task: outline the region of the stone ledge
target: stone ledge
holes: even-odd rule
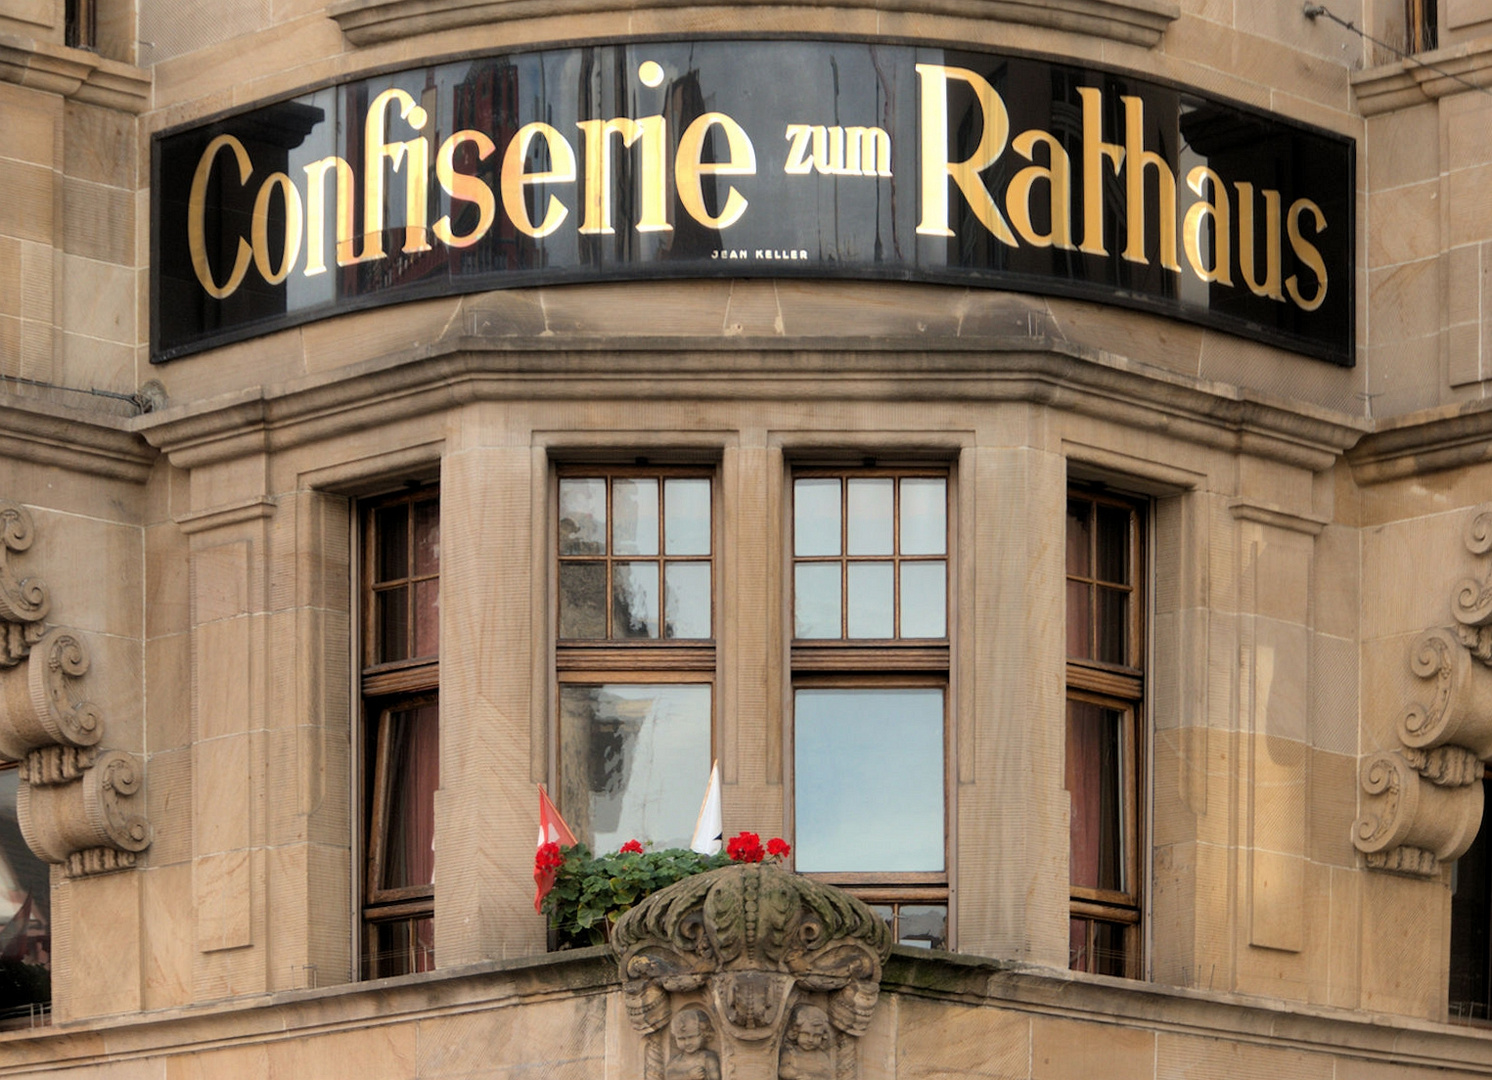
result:
[[[1364,116],[1372,116],[1429,102],[1446,96],[1492,86],[1492,35],[1455,46],[1354,73],[1351,78],[1358,106]]]
[[[0,35],[0,80],[59,95],[79,101],[134,114],[144,113],[150,102],[152,79],[147,71],[131,65],[106,59],[86,50],[71,48],[8,35]]]
[[[1377,421],[1374,433],[1365,438],[1346,455],[1357,485],[1364,486],[1455,468],[1464,468],[1492,461],[1492,399],[1482,399],[1467,404],[1434,408]]]
[[[817,0],[821,6],[832,8],[864,8],[882,12],[904,12],[1012,22],[1083,34],[1149,47],[1157,45],[1168,26],[1181,15],[1176,0],[879,0]],[[605,12],[653,10],[696,6],[697,0],[341,0],[328,10],[350,42],[362,46],[475,25],[538,17]],[[740,0],[729,8],[734,11],[746,6],[771,7],[779,0]]]
[[[102,409],[95,411],[74,408],[61,403],[59,389],[11,381],[0,382],[0,428],[4,433],[4,455],[10,458],[144,484],[158,455],[137,435],[128,432],[126,419],[107,411],[110,401],[101,402]],[[65,391],[74,395],[85,392]]]

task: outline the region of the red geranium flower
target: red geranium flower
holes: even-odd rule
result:
[[[731,860],[737,862],[761,862],[766,852],[761,846],[759,834],[743,832],[730,839],[727,845],[727,852]]]
[[[545,874],[558,871],[564,865],[565,859],[557,842],[549,842],[542,845],[536,850],[535,869],[536,874]]]
[[[620,848],[620,853],[643,853],[644,849],[642,844],[634,838],[623,844]]]
[[[766,848],[768,854],[772,856],[781,858],[786,856],[790,853],[791,849],[790,845],[780,837],[775,837],[768,841]]]

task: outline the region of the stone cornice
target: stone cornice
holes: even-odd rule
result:
[[[1426,410],[1378,421],[1373,432],[1356,445],[1347,455],[1356,483],[1365,486],[1453,468],[1465,467],[1492,460],[1492,400],[1479,400],[1468,404]]]
[[[142,113],[149,105],[151,93],[151,75],[145,69],[103,58],[92,52],[9,35],[0,35],[0,80],[133,114]]]
[[[158,454],[128,429],[127,419],[99,412],[70,408],[40,397],[21,396],[28,384],[0,383],[0,422],[5,456],[42,465],[56,466],[83,473],[140,483],[144,483]]]
[[[1358,106],[1363,115],[1370,116],[1417,105],[1469,90],[1469,86],[1486,87],[1492,84],[1492,36],[1353,73],[1351,79]]]
[[[137,417],[131,426],[179,466],[190,467],[274,450],[481,400],[527,399],[584,400],[606,394],[608,384],[631,397],[665,399],[803,400],[818,397],[891,397],[899,401],[982,400],[1031,401],[1141,428],[1162,429],[1205,446],[1240,451],[1314,470],[1327,468],[1372,427],[1369,421],[1159,369],[1051,336],[1040,319],[1005,336],[986,335],[929,351],[927,341],[897,338],[772,341],[745,338],[592,340],[559,335],[549,339],[498,339],[468,334],[324,374],[242,391]]]
[[[1180,17],[1180,7],[1174,0],[878,0],[816,0],[821,7],[872,9],[877,11],[954,16],[989,21],[1004,21],[1084,34],[1149,47],[1155,46],[1170,23]],[[711,6],[694,0],[341,0],[328,10],[351,42],[361,46],[480,24],[548,16]],[[729,9],[777,4],[780,0],[737,0]]]

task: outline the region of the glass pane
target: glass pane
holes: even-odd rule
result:
[[[901,480],[900,553],[904,555],[945,554],[947,550],[947,503],[946,480],[942,478],[905,478]]]
[[[1097,660],[1118,665],[1127,665],[1131,663],[1129,652],[1129,593],[1122,591],[1097,586],[1097,619],[1096,634]]]
[[[0,770],[0,975],[3,979],[0,1020],[0,1028],[7,1017],[15,1016],[28,1025],[50,999],[50,867],[31,852],[19,830],[17,806],[19,779],[16,769]]]
[[[374,659],[375,663],[403,660],[409,658],[409,637],[408,586],[401,586],[375,593],[375,617],[377,621],[378,645],[378,654]]]
[[[434,969],[434,931],[433,918],[425,917],[380,922],[373,925],[373,950],[371,955],[364,958],[365,977],[370,979],[400,976]]]
[[[1067,585],[1067,656],[1082,659],[1091,659],[1090,635],[1092,614],[1091,605],[1092,587],[1085,582],[1068,580]]]
[[[408,506],[403,503],[375,510],[376,559],[377,567],[375,580],[380,582],[405,578],[409,574],[408,523]]]
[[[693,479],[669,479],[664,481],[665,553],[669,555],[708,555],[711,550],[711,507],[710,482],[707,478]]]
[[[614,638],[657,638],[659,634],[659,564],[655,562],[614,563],[612,595],[612,632]]]
[[[1121,748],[1123,713],[1091,702],[1072,700],[1067,704],[1066,785],[1071,801],[1070,832],[1070,882],[1076,886],[1127,892],[1124,876],[1124,837]]]
[[[564,555],[606,554],[606,480],[601,478],[562,478],[559,483],[559,521],[558,526],[559,554]]]
[[[1484,805],[1480,829],[1472,845],[1453,865],[1451,892],[1450,955],[1448,1006],[1452,1019],[1488,1020],[1492,998],[1492,973],[1488,969],[1489,950],[1492,946],[1489,934],[1492,929],[1492,841],[1492,799],[1486,798],[1488,782],[1483,781]]]
[[[659,551],[659,525],[658,480],[651,478],[633,479],[619,478],[613,481],[612,505],[613,519],[613,555],[657,555]]]
[[[675,639],[704,639],[711,637],[711,565],[706,562],[671,562],[665,565],[665,637]]]
[[[707,785],[711,766],[711,686],[704,684],[645,685],[617,684],[591,685],[566,684],[560,686],[561,782],[562,812],[578,838],[591,843],[594,852],[610,852],[634,837],[659,849],[689,846],[701,797]]]
[[[874,914],[881,918],[886,924],[894,930],[895,909],[894,905],[888,904],[867,904]]]
[[[848,555],[893,555],[894,480],[890,478],[848,479],[847,496],[847,538],[846,547]]]
[[[559,637],[563,639],[590,639],[606,637],[606,564],[598,562],[564,562],[559,565]]]
[[[1088,969],[1098,974],[1123,978],[1133,977],[1129,969],[1129,959],[1126,947],[1126,929],[1123,924],[1094,920],[1092,967]]]
[[[415,644],[414,655],[420,657],[433,657],[439,654],[439,578],[415,582],[414,588]]]
[[[849,564],[847,571],[847,637],[854,639],[888,639],[894,637],[894,565],[889,562],[863,562]]]
[[[898,943],[905,946],[945,949],[947,940],[947,905],[901,905],[899,910]]]
[[[1091,526],[1089,513],[1092,504],[1084,500],[1070,499],[1067,504],[1066,573],[1073,576],[1091,577]]]
[[[947,636],[947,597],[946,564],[939,560],[922,562],[902,562],[901,567],[901,638],[943,638]]]
[[[795,637],[802,639],[840,638],[841,634],[840,613],[841,565],[837,563],[800,563],[795,566],[794,585]]]
[[[824,479],[798,479],[794,485],[794,551],[797,556],[831,556],[840,554],[840,480],[832,478]]]
[[[436,500],[427,500],[414,504],[414,574],[419,575],[429,575],[438,574],[440,553],[439,506]]]
[[[944,867],[944,812],[943,691],[940,687],[895,689],[798,689],[795,694],[795,752],[796,868],[801,871],[856,872],[941,871]]]
[[[432,884],[434,861],[434,794],[439,782],[438,707],[433,702],[387,714],[388,725],[385,788],[386,807],[382,888]]]
[[[1126,584],[1130,583],[1129,562],[1129,536],[1131,515],[1126,509],[1099,505],[1096,509],[1097,525],[1097,578],[1103,581]]]

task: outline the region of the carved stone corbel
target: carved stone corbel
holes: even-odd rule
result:
[[[143,815],[142,763],[131,754],[99,748],[105,725],[103,710],[81,691],[92,661],[84,638],[68,628],[48,628],[43,620],[51,604],[46,584],[35,578],[17,579],[6,553],[29,549],[35,534],[29,513],[17,503],[0,499],[0,759],[19,761],[18,816],[23,837],[37,857],[62,866],[66,876],[77,877],[129,868],[151,841],[151,830]]]
[[[1480,825],[1483,803],[1480,763],[1458,748],[1442,748],[1456,753],[1410,751],[1409,755],[1395,751],[1377,753],[1364,760],[1361,772],[1362,787],[1367,796],[1354,830],[1354,842],[1371,868],[1424,876],[1435,874],[1440,864],[1460,857],[1471,844]],[[1447,783],[1471,776],[1471,783]]]
[[[643,1080],[682,1080],[691,1076],[732,1080],[853,1080],[859,1076],[858,1041],[869,1028],[878,998],[881,969],[890,949],[890,929],[866,905],[841,891],[767,864],[739,864],[688,878],[650,896],[618,920],[611,941],[618,958],[629,1021],[642,1040]]]

